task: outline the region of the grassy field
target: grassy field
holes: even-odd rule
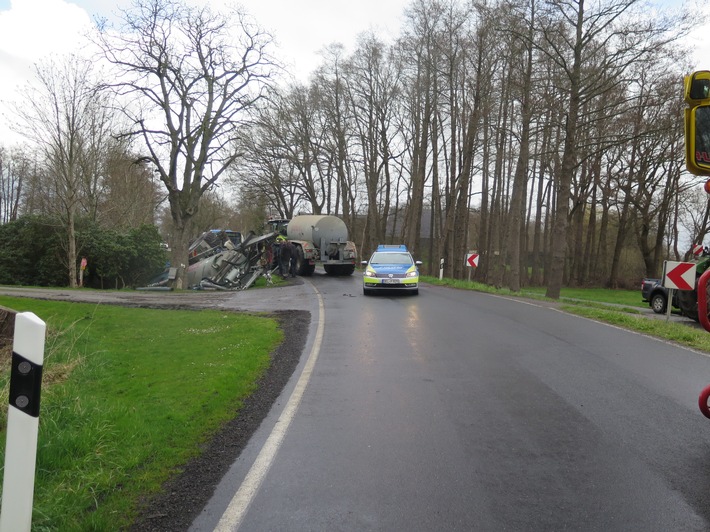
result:
[[[695,326],[691,320],[680,322],[667,322],[661,319],[650,319],[642,315],[642,309],[648,309],[648,303],[641,300],[640,286],[638,290],[616,290],[597,288],[562,288],[559,303],[562,310],[676,343],[701,351],[710,352],[710,334],[703,329]],[[440,281],[432,277],[422,277],[423,281],[428,283],[515,297],[524,297],[545,300],[546,288],[524,288],[518,293],[514,293],[507,289],[500,289],[479,283],[444,279]]]
[[[632,308],[648,308],[648,302],[643,302],[641,298],[640,286],[638,290],[615,290],[599,288],[562,288],[560,300],[563,302],[570,302],[574,303],[583,302],[592,302],[626,306]],[[535,288],[531,287],[527,287],[520,291],[523,296],[545,297],[546,288],[542,287]]]
[[[30,310],[49,324],[44,371],[33,530],[113,530],[127,526],[135,515],[138,501],[147,494],[155,493],[167,478],[198,451],[200,445],[233,415],[269,364],[269,354],[283,338],[274,319],[218,311],[154,310],[0,297],[0,305],[20,311]],[[563,289],[559,307],[566,311],[710,352],[710,334],[689,322],[666,322],[641,315],[642,304],[639,291],[591,289]],[[454,286],[463,289],[544,300],[545,289],[525,289],[519,294],[474,283],[423,278],[424,282]],[[0,357],[0,387],[7,398],[9,357]],[[6,408],[0,409],[0,439],[5,442]],[[0,445],[0,464],[4,463],[4,445]]]
[[[269,354],[283,338],[274,319],[216,311],[154,310],[0,297],[0,305],[19,311],[32,311],[48,324],[43,382],[33,530],[115,530],[130,523],[135,514],[137,501],[144,495],[156,492],[169,475],[198,451],[199,444],[231,418],[269,364]],[[4,407],[0,419],[1,459],[4,464],[6,411]],[[4,356],[0,384],[7,398],[9,360]]]
[[[606,303],[614,305],[621,305],[630,307],[647,308],[649,303],[641,301],[640,285],[638,290],[615,290],[599,288],[562,288],[560,300],[564,302],[570,302],[574,303],[583,302]],[[536,298],[545,298],[546,287],[523,287],[519,293],[514,293],[507,289],[494,287],[474,282],[446,279],[440,280],[434,277],[423,276],[422,281],[432,284],[451,286],[456,288],[473,290],[504,295],[513,295]]]

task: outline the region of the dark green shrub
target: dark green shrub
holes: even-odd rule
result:
[[[49,216],[23,216],[15,221],[0,226],[0,284],[46,286],[62,286],[67,284],[68,271],[62,260],[64,253],[57,222]]]
[[[88,266],[83,285],[98,288],[118,288],[143,286],[164,269],[166,261],[165,251],[161,247],[161,238],[156,227],[147,225],[121,233],[113,230],[100,228],[94,224],[81,230],[78,237],[81,245],[81,256],[87,258]]]
[[[167,257],[161,246],[161,239],[156,227],[146,225],[123,232],[102,228],[94,222],[84,219],[76,223],[77,257],[77,270],[82,257],[87,259],[88,266],[84,274],[84,286],[99,288],[117,288],[143,286],[164,269]],[[24,216],[17,220],[0,226],[0,284],[35,286],[66,286],[68,282],[68,268],[66,264],[66,250],[65,234],[58,222],[50,216]]]

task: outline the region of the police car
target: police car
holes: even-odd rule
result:
[[[387,289],[399,289],[415,295],[418,295],[419,275],[418,265],[422,265],[421,261],[414,261],[405,245],[379,245],[368,261],[363,261],[362,265],[366,265],[363,281],[363,295],[369,295],[378,290]]]

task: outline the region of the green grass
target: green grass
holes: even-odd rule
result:
[[[629,307],[643,308],[648,307],[648,303],[641,300],[640,286],[637,290],[617,290],[598,288],[568,288],[562,287],[559,301],[570,302],[590,302],[600,304],[623,305]],[[480,283],[462,280],[444,279],[440,280],[436,277],[421,276],[423,282],[444,286],[450,286],[456,288],[473,290],[504,295],[509,295],[545,299],[546,287],[524,287],[517,293],[505,288],[498,288]]]
[[[710,334],[702,328],[688,326],[693,322],[681,323],[648,318],[633,315],[623,312],[606,309],[602,310],[575,305],[563,305],[561,309],[571,313],[649,335],[698,350],[710,352]]]
[[[235,414],[243,399],[254,390],[256,381],[269,365],[269,354],[283,337],[275,321],[269,318],[217,311],[170,311],[45,301],[0,296],[0,305],[19,311],[32,311],[48,324],[40,421],[33,530],[114,530],[128,525],[136,513],[138,501],[147,494],[155,493],[166,479],[199,450],[199,445]],[[8,372],[4,367],[0,381],[7,398]],[[0,422],[0,438],[5,442],[6,409]],[[4,464],[4,444],[0,461]]]
[[[594,288],[562,288],[560,296],[560,301],[567,301],[571,300],[582,301],[590,301],[598,303],[605,303],[617,305],[623,305],[631,307],[648,307],[648,302],[642,302],[640,286],[638,290],[630,290]],[[527,287],[521,290],[521,295],[533,295],[537,297],[544,297],[547,289],[543,287]]]
[[[562,310],[652,336],[702,351],[710,352],[710,334],[702,328],[695,327],[690,319],[682,322],[667,322],[661,319],[650,319],[641,315],[641,308],[648,308],[648,303],[641,301],[640,286],[638,290],[616,290],[597,288],[562,288],[559,303]],[[446,279],[441,280],[433,277],[422,277],[422,281],[433,284],[515,297],[522,297],[553,301],[545,297],[546,287],[526,287],[517,293],[504,288],[497,288],[479,283]]]

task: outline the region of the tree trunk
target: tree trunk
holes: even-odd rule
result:
[[[532,35],[535,16],[535,5],[534,0],[531,3],[531,15],[530,26],[526,51],[526,66],[521,88],[521,117],[522,125],[520,141],[520,149],[514,174],[508,221],[507,248],[510,269],[508,285],[511,291],[520,292],[520,268],[521,232],[525,209],[524,194],[527,188],[525,185],[527,180],[530,143],[530,134],[531,110],[530,99],[532,91],[532,72],[533,62]]]
[[[69,280],[69,287],[74,288],[78,287],[77,270],[77,254],[76,239],[75,218],[75,214],[74,210],[70,208],[68,213],[67,222],[67,257]]]
[[[567,237],[570,191],[573,178],[577,165],[577,125],[580,106],[581,65],[582,61],[582,29],[584,17],[584,1],[580,0],[577,14],[576,29],[576,39],[574,49],[574,61],[572,71],[570,75],[570,94],[565,131],[564,151],[562,161],[562,166],[557,185],[556,196],[556,208],[554,225],[552,231],[551,263],[546,296],[553,299],[559,299],[563,282],[567,252]]]

